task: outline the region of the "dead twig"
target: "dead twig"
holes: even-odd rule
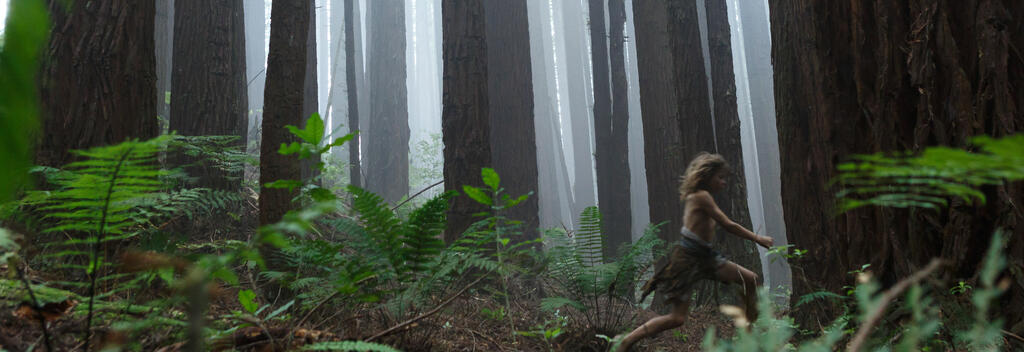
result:
[[[1022,337],[1004,329],[1001,329],[1001,332],[1005,335],[1009,337],[1013,338],[1023,343],[1024,343],[1024,337]]]
[[[864,323],[858,328],[857,332],[848,346],[848,351],[855,352],[860,351],[861,347],[874,327],[878,323],[889,304],[911,286],[924,279],[946,263],[943,259],[935,258],[922,270],[915,273],[911,276],[900,281],[882,294],[881,301],[877,307],[871,311]]]
[[[427,187],[408,198],[392,208],[391,210],[394,211],[411,200],[430,189],[439,185],[443,183],[444,181],[442,180]]]
[[[400,329],[417,322],[438,312],[464,293],[470,288],[474,286],[488,276],[486,275],[481,275],[481,276],[441,303],[441,304],[434,308],[413,318],[387,329],[376,334],[365,340],[367,342],[371,342],[379,338],[390,334]]]

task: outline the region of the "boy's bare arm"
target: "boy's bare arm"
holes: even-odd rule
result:
[[[717,223],[729,232],[741,238],[747,239],[767,248],[771,247],[773,241],[770,237],[758,235],[745,228],[741,225],[731,220],[717,205],[711,195],[705,192],[700,192],[694,196],[698,206],[705,210]]]

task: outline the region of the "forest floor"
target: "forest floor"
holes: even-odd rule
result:
[[[410,352],[423,351],[606,351],[608,345],[590,329],[565,325],[560,335],[549,341],[537,336],[526,337],[514,331],[529,331],[551,315],[540,311],[538,302],[513,301],[511,312],[497,318],[485,312],[501,310],[501,304],[482,291],[464,295],[439,312],[377,342]],[[380,312],[368,311],[357,312],[336,310],[326,306],[320,309],[301,327],[293,325],[297,317],[266,324],[263,328],[251,327],[236,330],[232,342],[225,339],[209,341],[211,349],[215,351],[278,351],[298,349],[304,344],[314,342],[363,339],[398,322],[382,320]],[[708,328],[714,327],[719,337],[728,338],[733,336],[735,329],[728,317],[708,307],[692,311],[688,324],[643,341],[636,346],[635,351],[699,351]],[[0,311],[0,347],[14,352],[34,347],[41,352],[42,335],[35,317],[27,308],[8,301]],[[85,302],[70,302],[45,307],[42,314],[49,319],[49,331],[57,351],[77,351],[83,349],[82,336],[85,317],[80,314],[66,314],[75,304],[84,306]],[[101,330],[97,331],[95,345],[107,346],[137,343],[146,351],[170,352],[183,350],[180,332],[174,333],[166,329],[152,329],[132,336]],[[235,292],[218,292],[211,299],[209,318],[224,317],[240,309]],[[291,330],[297,338],[287,348],[273,348],[263,331],[269,331],[279,343]],[[644,310],[638,312],[637,322],[655,317],[655,312]]]

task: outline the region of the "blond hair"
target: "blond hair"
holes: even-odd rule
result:
[[[728,168],[728,164],[724,158],[718,154],[713,154],[705,152],[701,152],[691,161],[684,174],[680,179],[680,184],[679,191],[681,198],[685,199],[686,196],[707,187],[706,182],[719,171]]]

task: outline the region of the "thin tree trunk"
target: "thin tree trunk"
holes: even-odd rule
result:
[[[591,59],[592,64],[594,105],[593,106],[596,176],[598,203],[602,215],[603,253],[605,258],[614,258],[615,248],[624,243],[620,219],[614,218],[613,208],[619,207],[622,203],[616,203],[613,194],[620,191],[614,183],[615,176],[611,175],[615,166],[611,161],[614,146],[611,140],[612,126],[612,104],[609,55],[609,39],[605,17],[605,0],[589,0],[590,37],[592,46]],[[624,233],[628,242],[629,232]]]
[[[156,0],[155,41],[156,52],[155,53],[157,72],[156,82],[157,86],[156,92],[157,114],[160,120],[161,129],[166,128],[170,117],[170,106],[166,96],[171,89],[171,82],[174,28],[174,0]]]
[[[222,135],[240,137],[230,146],[242,146],[246,144],[248,112],[246,81],[246,58],[243,5],[242,0],[220,1],[214,2],[202,0],[176,0],[175,4],[174,41],[172,88],[170,130],[184,136]],[[189,165],[186,169],[190,176],[197,177],[199,186],[230,190],[240,188],[242,172],[224,172],[208,161],[178,154],[173,160],[176,165]]]
[[[733,65],[731,38],[726,0],[706,0],[708,46],[711,68],[714,125],[717,152],[723,156],[730,165],[730,173],[727,180],[728,187],[716,198],[717,205],[732,220],[747,228],[760,233],[764,229],[752,229],[748,208],[739,121],[736,102],[736,84]],[[762,273],[759,254],[755,243],[737,237],[720,228],[713,245],[731,260],[759,275]],[[739,297],[727,285],[717,284],[718,292],[724,292],[732,304],[740,303]]]
[[[403,0],[374,0],[370,6],[368,19],[373,37],[369,42],[370,58],[369,64],[370,78],[370,118],[372,122],[367,131],[366,140],[366,183],[369,190],[381,196],[386,202],[395,203],[408,194],[409,188],[409,161],[408,156],[410,133],[408,122],[408,105],[406,79],[406,58],[405,9]]]
[[[488,86],[491,127],[491,146],[494,168],[502,178],[502,186],[512,197],[532,193],[529,199],[508,210],[505,215],[514,220],[522,221],[523,239],[535,239],[539,235],[537,229],[539,225],[537,195],[538,185],[532,80],[528,20],[526,0],[485,0],[488,49]]]
[[[606,195],[607,202],[601,208],[605,221],[605,231],[606,240],[605,257],[615,257],[622,246],[632,242],[632,231],[631,188],[628,135],[629,111],[628,86],[625,63],[625,38],[624,34],[626,17],[624,0],[608,0],[609,24],[609,58],[611,78],[611,111],[606,152],[605,161],[608,168],[603,174],[609,178],[607,183],[610,193]]]
[[[567,56],[563,65],[566,73],[564,78],[567,84],[570,110],[567,116],[571,125],[573,139],[571,143],[573,156],[575,184],[573,188],[574,199],[572,209],[573,217],[579,216],[586,207],[597,205],[597,198],[595,194],[595,171],[592,142],[593,133],[591,116],[592,112],[588,97],[590,90],[587,80],[590,74],[590,52],[587,42],[587,14],[580,0],[562,1],[563,29]]]
[[[491,154],[488,85],[488,58],[484,2],[453,0],[442,0],[443,32],[444,83],[442,126],[444,147],[444,181],[446,190],[461,192],[463,185],[482,186],[480,169],[491,166]],[[474,221],[472,214],[489,210],[465,196],[454,197],[448,213],[448,227],[444,235],[446,243],[453,243]]]
[[[349,131],[359,131],[359,106],[357,77],[356,70],[361,70],[361,63],[356,61],[355,32],[355,19],[358,15],[355,10],[355,0],[345,0],[345,45],[346,61],[345,66],[346,72],[347,102]],[[349,153],[350,184],[362,188],[361,175],[361,160],[359,150],[361,132],[357,133],[354,139],[348,143]]]
[[[837,291],[849,282],[846,272],[868,262],[883,284],[891,284],[926,265],[934,256],[950,260],[956,277],[973,277],[995,230],[1001,227],[1013,232],[1008,248],[1010,276],[1024,283],[1024,213],[1016,210],[1024,197],[1020,185],[985,188],[987,205],[975,206],[954,200],[949,208],[934,211],[869,208],[834,216],[834,190],[826,186],[836,175],[836,165],[856,153],[918,151],[930,145],[966,146],[969,138],[978,135],[1002,136],[1019,132],[1023,126],[1020,107],[1024,106],[1024,57],[1016,48],[1024,47],[1021,20],[1024,8],[1019,0],[990,0],[898,2],[880,1],[835,2],[771,0],[772,39],[782,174],[782,194],[787,231],[794,245],[812,254],[796,263],[793,298],[821,289]],[[1024,290],[1011,290],[1000,298],[1001,314],[1008,322],[1024,319]],[[823,305],[805,305],[796,317],[805,323],[813,317],[824,320],[839,311]]]
[[[318,56],[317,45],[317,34],[316,29],[317,25],[316,6],[310,6],[310,18],[306,44],[306,69],[304,79],[303,95],[302,122],[298,126],[305,126],[305,121],[313,114],[319,112],[318,70],[317,63]],[[316,166],[321,160],[320,155],[314,155],[309,159],[301,160],[301,178],[306,182],[310,182],[320,175],[320,171]],[[319,117],[323,119],[324,115]]]
[[[156,5],[153,1],[114,0],[98,2],[75,1],[47,0],[52,22],[52,29],[40,76],[40,97],[43,120],[42,137],[37,149],[36,160],[41,165],[60,167],[74,160],[71,150],[114,144],[135,138],[147,139],[158,136],[156,93],[155,27]]]

